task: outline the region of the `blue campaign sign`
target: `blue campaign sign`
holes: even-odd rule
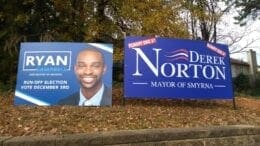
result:
[[[92,43],[80,43],[58,42],[28,43],[21,43],[18,71],[14,103],[16,105],[78,105],[101,106],[106,105],[110,106],[112,103],[112,82],[113,48],[112,44]],[[87,93],[91,91],[94,94]],[[86,97],[87,101],[83,101]]]
[[[126,37],[124,44],[125,57],[124,64],[124,96],[132,98],[185,98],[208,99],[233,99],[233,91],[231,73],[229,52],[228,51],[228,46],[221,44],[216,44],[203,41],[188,40],[182,39],[175,39],[156,37]]]

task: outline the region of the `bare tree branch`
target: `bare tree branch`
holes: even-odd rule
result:
[[[258,40],[260,40],[260,37],[256,39],[253,39],[248,42],[242,47],[238,50],[230,51],[230,54],[238,53],[242,53],[241,52],[245,51],[245,49],[251,48],[255,48],[253,46],[249,46],[251,45],[257,41]]]

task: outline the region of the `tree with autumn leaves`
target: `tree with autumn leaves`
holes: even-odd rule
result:
[[[12,89],[15,83],[18,61],[19,46],[21,42],[57,41],[84,42],[93,42],[114,43],[114,60],[123,60],[123,40],[125,36],[133,35],[134,36],[155,36],[181,38],[200,39],[208,41],[216,41],[216,25],[219,17],[220,11],[215,11],[217,0],[192,0],[186,1],[178,0],[174,1],[166,0],[147,0],[143,1],[135,0],[80,0],[0,0],[0,63],[1,69],[0,84],[0,88],[7,88]],[[203,34],[199,37],[198,30]]]

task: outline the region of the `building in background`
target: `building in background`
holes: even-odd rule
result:
[[[250,66],[249,63],[242,60],[235,59],[231,58],[231,64],[232,78],[238,77],[237,76],[241,73],[242,73],[246,75],[249,75],[249,70]]]
[[[256,52],[252,50],[249,50],[247,53],[247,58],[248,62],[247,62],[240,60],[231,58],[231,64],[232,78],[238,77],[237,76],[241,73],[242,73],[249,76],[250,80],[250,83],[252,87],[253,85],[254,87],[257,76],[258,71],[259,73],[260,68],[257,64]]]

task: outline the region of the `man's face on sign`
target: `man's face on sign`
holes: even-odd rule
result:
[[[104,59],[102,53],[94,49],[88,49],[81,51],[78,55],[76,64],[74,67],[74,71],[77,77],[80,82],[81,88],[91,90],[91,89],[96,90],[97,90],[101,87],[102,83],[102,77],[105,73],[106,71],[106,67],[104,61]]]

